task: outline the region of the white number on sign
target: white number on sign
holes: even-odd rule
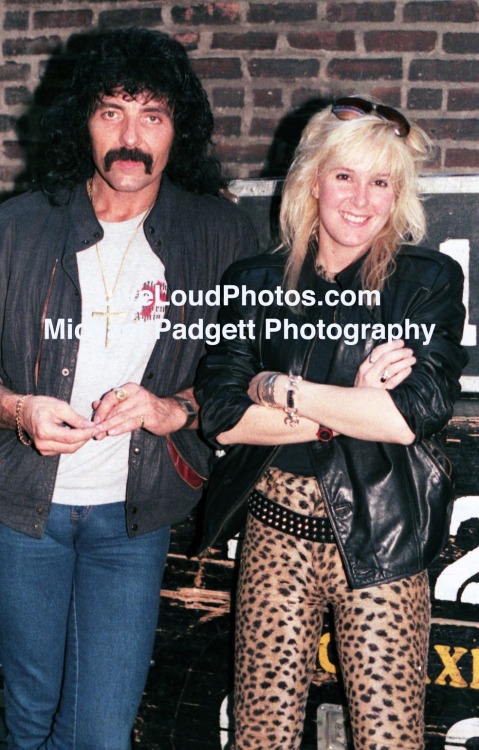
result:
[[[222,750],[226,750],[232,747],[232,743],[234,739],[233,699],[233,695],[229,694],[223,699],[220,709],[220,742]]]
[[[478,577],[479,571],[479,546],[446,567],[437,578],[434,595],[436,599],[474,604],[479,604],[479,583],[472,580]],[[450,534],[455,536],[459,529],[460,525],[470,519],[479,518],[479,496],[466,496],[457,498],[454,504],[450,528]]]
[[[440,251],[448,255],[460,263],[464,274],[464,279],[463,302],[466,312],[465,324],[462,342],[463,346],[476,346],[477,340],[477,326],[469,324],[469,275],[470,245],[469,240],[463,239],[451,239],[440,244]]]
[[[475,738],[479,738],[479,718],[471,718],[469,719],[463,720],[453,725],[449,730],[446,736],[446,742],[444,750],[466,750],[467,746],[467,741]]]

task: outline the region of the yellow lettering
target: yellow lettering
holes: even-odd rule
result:
[[[435,645],[434,648],[440,657],[444,665],[444,669],[435,681],[436,685],[444,685],[448,684],[452,687],[468,687],[467,682],[463,679],[457,666],[457,664],[463,655],[467,653],[467,649],[459,647],[454,647],[452,655],[450,646],[439,645]],[[446,678],[449,678],[449,683],[446,683]]]
[[[468,649],[458,646],[431,644],[431,648],[435,650],[441,660],[443,668],[437,678],[425,676],[426,684],[430,684],[460,688],[469,688],[479,690],[479,648]],[[330,649],[332,638],[330,632],[326,632],[320,637],[318,652],[319,667],[325,672],[334,675],[338,673],[338,667],[331,659]],[[458,665],[463,656],[467,653],[471,653],[472,671],[470,684],[464,679]],[[466,664],[469,668],[469,659]]]
[[[320,637],[319,650],[319,662],[322,669],[327,672],[333,674],[337,674],[337,667],[330,661],[328,653],[328,647],[330,643],[331,639],[331,633],[325,633]]]
[[[472,680],[470,684],[470,688],[475,689],[479,689],[479,648],[471,649],[472,659]]]

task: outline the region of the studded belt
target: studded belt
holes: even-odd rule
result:
[[[335,543],[335,537],[329,519],[325,517],[311,516],[295,512],[268,498],[254,488],[249,499],[249,512],[259,521],[284,533],[303,539],[315,542],[330,543]]]

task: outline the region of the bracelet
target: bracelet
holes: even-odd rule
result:
[[[276,379],[278,378],[280,373],[275,372],[261,378],[257,385],[257,394],[260,404],[269,408],[278,408],[274,397],[274,387]]]
[[[332,430],[320,424],[316,436],[317,440],[321,442],[328,442],[332,440],[334,436]]]
[[[298,392],[299,384],[303,378],[301,376],[287,375],[288,381],[286,388],[287,393],[286,396],[286,405],[283,410],[287,415],[284,420],[285,424],[295,428],[299,423],[299,418],[297,415],[298,410],[295,403],[295,394]]]
[[[15,419],[17,434],[20,441],[23,445],[28,446],[32,445],[32,440],[26,437],[23,431],[22,422],[22,413],[23,405],[26,399],[30,398],[33,394],[27,394],[22,396],[17,400],[16,404]]]

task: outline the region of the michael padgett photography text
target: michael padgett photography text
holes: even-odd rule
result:
[[[164,307],[189,305],[194,307],[215,306],[233,307],[238,310],[257,306],[270,307],[310,308],[314,306],[379,308],[381,304],[380,292],[376,290],[329,289],[320,300],[314,290],[284,290],[280,285],[273,289],[252,290],[245,286],[225,285],[206,290],[173,290],[164,300],[164,289],[161,299],[159,284],[141,291],[134,303],[134,310],[139,313],[157,304]],[[379,322],[346,323],[332,322],[326,323],[322,318],[313,323],[271,316],[264,319],[262,336],[268,340],[279,335],[285,340],[343,340],[346,345],[356,345],[360,340],[389,341],[397,339],[421,341],[424,346],[430,344],[436,324],[416,323],[407,318],[401,322],[384,324]],[[158,338],[169,335],[178,340],[202,340],[209,345],[216,345],[222,340],[255,340],[259,333],[253,320],[240,318],[234,323],[207,322],[201,317],[195,322],[188,325],[181,323],[172,323],[167,315],[155,321]],[[74,324],[72,318],[45,318],[44,339],[69,339],[81,337],[82,323]]]

